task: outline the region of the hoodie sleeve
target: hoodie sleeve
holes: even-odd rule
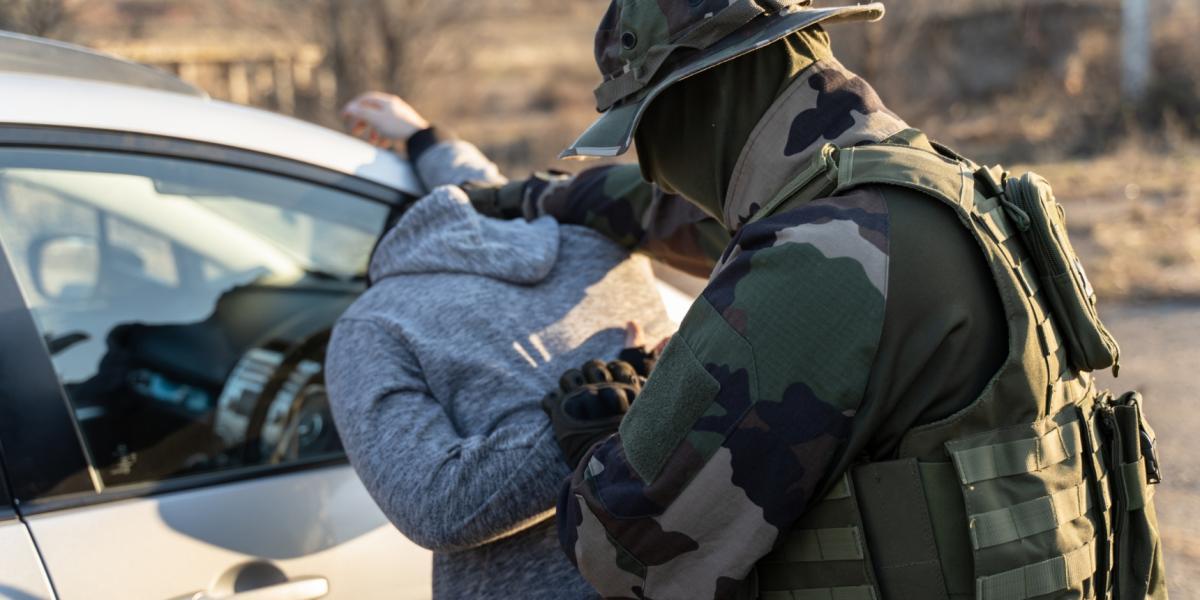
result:
[[[444,185],[460,185],[470,182],[478,185],[499,186],[507,182],[495,164],[491,161],[475,146],[438,129],[430,128],[416,133],[408,142],[408,152],[419,177],[428,191]]]
[[[475,547],[519,532],[552,516],[558,483],[569,474],[542,412],[532,411],[483,436],[462,436],[428,389],[417,360],[404,342],[370,320],[342,319],[336,327],[328,349],[326,376],[335,420],[351,462],[372,497],[392,523],[415,543],[434,551],[455,551]]]
[[[691,274],[707,278],[717,260],[730,241],[730,235],[721,223],[680,196],[666,193],[654,185],[643,180],[637,164],[602,166],[586,170],[573,177],[533,177],[525,185],[538,214],[549,214],[562,223],[586,226],[603,234],[627,249],[636,250]]]

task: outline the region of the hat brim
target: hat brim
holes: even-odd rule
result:
[[[793,13],[765,17],[771,20],[759,34],[750,39],[742,39],[735,34],[705,50],[696,58],[646,89],[634,100],[623,102],[606,111],[572,144],[559,156],[563,159],[577,159],[611,157],[622,155],[628,151],[638,124],[652,100],[673,84],[780,40],[795,32],[817,24],[850,21],[875,21],[883,17],[885,10],[883,3],[876,2],[863,5],[800,10]]]

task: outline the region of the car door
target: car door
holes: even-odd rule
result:
[[[6,485],[2,459],[0,459],[0,565],[4,565],[0,572],[0,597],[16,600],[36,600],[52,598],[52,592],[42,564],[25,524],[17,517]]]
[[[0,308],[5,334],[0,340],[0,443],[6,452],[13,495],[59,598],[417,598],[430,596],[431,557],[392,528],[347,465],[325,399],[321,369],[327,336],[338,315],[365,289],[365,267],[372,248],[393,210],[399,193],[358,179],[289,161],[179,141],[86,132],[9,129],[0,132]]]

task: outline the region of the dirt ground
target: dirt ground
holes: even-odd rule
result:
[[[1135,389],[1144,395],[1147,413],[1158,435],[1164,470],[1163,481],[1157,490],[1156,503],[1167,557],[1169,590],[1173,599],[1200,599],[1200,457],[1195,439],[1200,433],[1200,412],[1193,403],[1200,399],[1194,379],[1200,364],[1200,302],[1168,302],[1102,307],[1102,317],[1118,339],[1122,349],[1122,367],[1118,381],[1106,374],[1099,377],[1100,383],[1116,392]]]

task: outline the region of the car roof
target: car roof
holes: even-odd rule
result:
[[[164,71],[77,45],[0,30],[0,72],[20,72],[108,82],[204,97],[206,93]]]
[[[290,159],[365,179],[413,195],[421,195],[423,188],[409,164],[394,153],[333,130],[279,114],[211,99],[206,96],[72,77],[4,71],[0,69],[0,124],[36,125],[138,133],[221,145]]]

